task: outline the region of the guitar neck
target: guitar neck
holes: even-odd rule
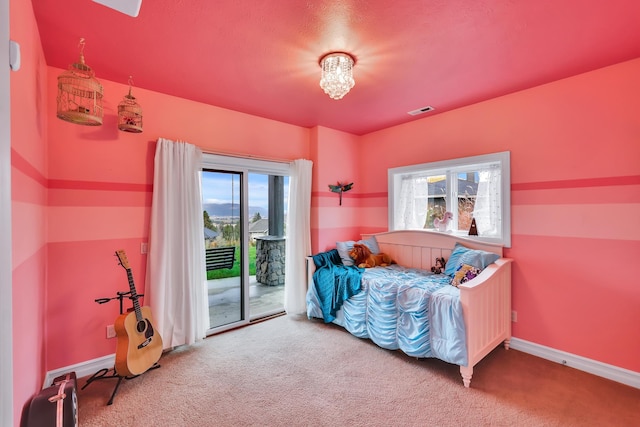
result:
[[[127,276],[130,289],[131,297],[130,297],[133,302],[135,312],[137,321],[142,321],[143,317],[141,311],[139,301],[139,297],[136,291],[132,272],[130,268],[126,268]]]

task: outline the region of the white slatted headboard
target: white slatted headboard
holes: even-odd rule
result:
[[[443,257],[448,260],[456,242],[472,249],[479,249],[498,254],[502,258],[503,254],[503,249],[501,245],[480,242],[475,240],[445,233],[425,230],[400,230],[373,234],[362,234],[363,240],[374,235],[381,251],[387,253],[400,265],[413,268],[420,268],[428,271],[435,263],[436,258]]]

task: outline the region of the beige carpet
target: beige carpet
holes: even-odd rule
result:
[[[640,426],[640,390],[597,377],[513,350],[496,349],[476,367],[470,389],[464,388],[457,367],[434,359],[416,360],[397,352],[380,349],[369,341],[356,338],[340,328],[300,316],[284,316],[211,337],[195,345],[165,353],[160,361],[161,367],[122,383],[113,405],[105,406],[116,382],[112,379],[94,382],[78,393],[80,426],[138,426],[143,427],[186,426]],[[84,385],[86,379],[79,379],[79,386]]]

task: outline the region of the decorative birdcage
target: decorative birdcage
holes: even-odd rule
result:
[[[78,62],[71,64],[68,70],[58,76],[57,117],[66,121],[81,125],[94,126],[102,125],[103,115],[103,108],[102,104],[103,92],[103,88],[99,81],[95,78],[95,72],[85,63],[83,51],[85,43],[84,38],[80,38],[80,53]]]
[[[132,80],[130,76],[129,81],[129,92],[118,105],[118,128],[122,131],[134,133],[140,133],[143,131],[142,122],[142,107],[136,102],[136,98],[132,94]]]

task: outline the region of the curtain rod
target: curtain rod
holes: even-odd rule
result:
[[[223,156],[238,158],[245,159],[257,160],[289,164],[294,160],[271,158],[266,157],[251,155],[244,155],[232,153],[224,152],[206,151],[200,147],[203,153],[203,154],[207,154]]]

